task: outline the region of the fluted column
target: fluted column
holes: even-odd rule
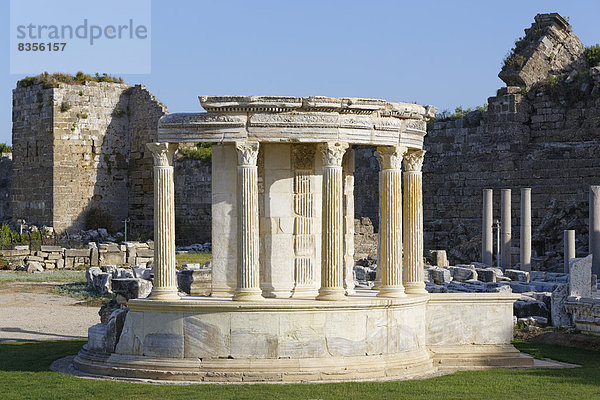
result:
[[[176,280],[175,241],[175,214],[173,168],[172,163],[173,155],[177,148],[177,144],[169,143],[148,143],[147,147],[152,153],[154,160],[154,253],[155,260],[154,267],[154,278],[153,287],[149,298],[153,300],[174,300],[179,299]]]
[[[328,142],[319,146],[323,156],[322,213],[321,273],[321,286],[319,290],[318,300],[345,300],[343,281],[343,204],[342,177],[342,159],[345,152],[348,147],[348,143]]]
[[[377,161],[378,167],[378,215],[379,227],[377,235],[377,264],[376,275],[373,287],[371,288],[374,290],[378,290],[381,285],[381,213],[382,173],[382,161],[381,156],[376,150],[375,157]]]
[[[405,296],[405,290],[402,281],[402,192],[401,187],[402,181],[401,162],[408,148],[401,146],[383,146],[376,148],[382,158],[382,177],[381,210],[380,228],[381,256],[380,264],[381,272],[381,285],[377,296],[390,297],[400,297]]]
[[[237,285],[233,299],[237,301],[250,301],[263,300],[260,284],[259,269],[259,233],[258,210],[258,185],[257,162],[259,146],[259,142],[236,142],[236,148],[238,156],[238,176],[237,181],[238,201],[238,254]]]
[[[404,185],[403,241],[404,254],[403,259],[403,284],[407,294],[417,294],[428,293],[425,289],[423,263],[423,215],[422,192],[422,168],[425,151],[417,149],[410,149],[404,158],[404,164],[405,170],[403,179]]]

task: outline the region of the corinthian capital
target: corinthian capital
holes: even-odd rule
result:
[[[147,143],[146,146],[152,154],[154,159],[154,166],[172,166],[173,155],[178,147],[178,143]]]
[[[401,165],[404,155],[407,151],[407,147],[396,145],[394,146],[381,146],[377,147],[377,151],[381,157],[381,165],[382,169],[401,169]]]
[[[238,166],[256,166],[258,157],[259,147],[259,142],[254,142],[241,141],[235,142],[238,158]]]
[[[342,160],[345,152],[349,146],[348,143],[340,142],[328,142],[319,144],[319,148],[323,155],[324,166],[341,166]]]
[[[410,149],[404,157],[404,161],[405,171],[410,172],[420,172],[422,168],[425,152],[424,150],[416,149]]]

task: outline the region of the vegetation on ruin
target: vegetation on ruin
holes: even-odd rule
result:
[[[12,151],[12,147],[4,143],[0,143],[0,154],[3,153],[11,153]]]
[[[110,76],[105,73],[101,74],[97,73],[93,76],[84,73],[79,71],[74,75],[66,73],[57,72],[50,74],[46,72],[36,76],[22,78],[17,84],[18,87],[26,87],[41,84],[45,88],[57,88],[60,84],[81,85],[85,84],[87,82],[100,82],[123,83],[123,79],[120,77]]]
[[[70,110],[71,108],[71,106],[69,102],[65,101],[64,100],[61,104],[60,111],[62,112],[66,112]]]
[[[478,106],[474,109],[470,108],[466,108],[466,109],[461,106],[455,108],[454,113],[447,109],[437,112],[435,117],[430,121],[435,122],[441,122],[459,119],[466,117],[470,113],[474,111],[487,112],[488,110],[488,105],[484,104],[483,106]]]
[[[589,46],[585,48],[584,52],[584,56],[587,63],[588,67],[592,67],[599,66],[600,64],[600,44],[594,44],[596,45]]]
[[[210,163],[212,154],[212,143],[198,143],[194,146],[190,147],[186,147],[179,150],[179,154],[183,157],[196,160],[200,160],[207,164]]]
[[[0,342],[0,399],[40,398],[61,398],[112,399],[116,397],[131,399],[196,399],[201,398],[222,399],[299,399],[303,398],[336,399],[462,399],[509,399],[522,398],[528,394],[535,399],[591,399],[600,397],[600,352],[527,342],[515,343],[519,349],[530,353],[539,358],[549,358],[581,365],[581,368],[561,369],[500,369],[460,372],[427,379],[389,382],[362,382],[311,384],[195,385],[156,385],[84,379],[49,371],[49,366],[54,360],[77,353],[84,344],[85,340],[67,340],[63,341],[15,342]]]
[[[546,33],[549,23],[538,23],[528,30],[526,36],[518,38],[510,51],[506,55],[503,60],[502,71],[509,69],[519,70],[524,64],[527,58],[521,53],[525,50],[529,43],[535,43]]]

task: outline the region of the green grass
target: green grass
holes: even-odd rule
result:
[[[48,371],[49,364],[54,360],[77,352],[86,341],[78,340],[67,341],[17,342],[0,343],[0,399],[42,398],[47,399],[136,399],[302,399],[512,399],[524,398],[545,399],[600,399],[600,353],[570,348],[523,342],[515,344],[520,350],[563,361],[580,364],[583,368],[514,370],[496,369],[492,370],[461,372],[429,379],[394,382],[340,383],[331,384],[243,385],[198,385],[180,386],[152,385],[82,379]]]
[[[177,254],[176,257],[177,265],[180,266],[183,264],[188,264],[195,263],[204,264],[212,259],[212,254],[205,252],[201,252],[199,253],[187,253]]]
[[[33,274],[22,271],[4,271],[0,270],[0,282],[78,282],[85,281],[85,271],[63,270],[53,270],[40,273],[35,273]]]

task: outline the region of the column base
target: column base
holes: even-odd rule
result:
[[[233,301],[263,301],[265,300],[260,289],[236,289],[236,290],[233,296]]]
[[[345,291],[343,287],[335,288],[323,288],[319,289],[319,293],[315,300],[332,301],[341,301],[346,300]]]
[[[166,287],[153,287],[150,296],[147,298],[150,300],[179,300],[180,298],[178,292],[176,288]]]
[[[380,279],[376,279],[374,282],[374,284],[371,288],[371,290],[379,290],[381,286],[381,281]]]
[[[408,282],[404,284],[406,294],[424,294],[428,293],[423,282]]]
[[[379,289],[379,293],[375,296],[380,297],[405,297],[406,295],[404,286],[386,286],[382,285]]]

